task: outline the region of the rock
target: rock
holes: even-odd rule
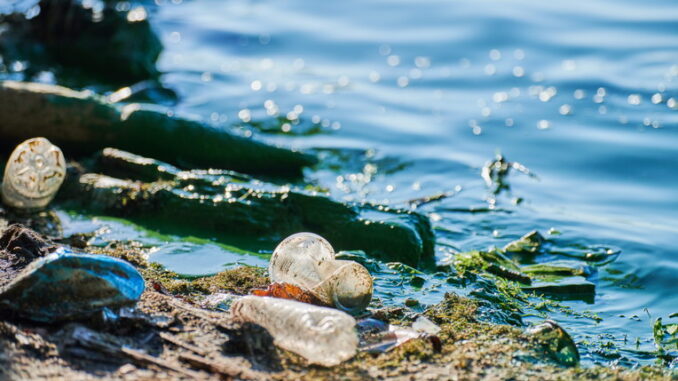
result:
[[[131,264],[118,259],[101,255],[75,254],[62,249],[32,262],[7,284],[0,288],[0,305],[11,310],[21,316],[31,320],[48,323],[65,320],[86,318],[103,309],[134,305],[144,290],[144,280]]]
[[[155,64],[162,50],[162,44],[153,31],[148,20],[145,8],[136,6],[128,10],[116,9],[116,2],[101,2],[96,5],[87,7],[83,2],[72,0],[41,0],[38,5],[40,13],[29,19],[18,13],[5,18],[9,26],[0,43],[0,52],[10,60],[26,60],[31,63],[29,70],[36,72],[42,70],[53,71],[73,82],[87,82],[79,77],[85,76],[88,81],[92,79],[106,83],[129,84],[147,79],[157,78],[160,74]]]
[[[35,260],[57,250],[57,246],[43,239],[35,232],[18,224],[12,224],[2,231],[0,238],[0,287],[4,286],[17,276],[18,273]]]

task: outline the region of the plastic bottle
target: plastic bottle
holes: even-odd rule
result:
[[[356,354],[358,345],[358,338],[355,328],[356,322],[354,318],[344,312],[331,308],[315,306],[310,304],[284,299],[254,296],[241,297],[232,304],[231,311],[234,318],[239,321],[255,323],[267,329],[274,339],[274,343],[280,347],[300,355],[311,363],[326,366],[333,366],[351,358]]]

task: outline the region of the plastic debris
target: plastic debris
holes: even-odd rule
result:
[[[269,296],[278,298],[294,300],[306,303],[322,306],[328,306],[312,293],[292,284],[286,283],[272,283],[265,289],[258,289],[252,290],[251,294],[258,296]]]
[[[324,303],[351,313],[355,313],[364,310],[371,301],[373,290],[373,281],[368,271],[361,265],[353,261],[335,259],[335,252],[329,242],[320,236],[312,233],[298,233],[287,238],[278,245],[273,254],[269,266],[269,276],[273,282],[282,283],[288,283],[309,291]]]
[[[235,300],[241,297],[235,294],[229,293],[215,293],[206,296],[201,302],[201,306],[204,308],[216,310],[228,311]]]
[[[519,239],[511,242],[505,246],[503,250],[507,252],[523,253],[527,253],[532,254],[539,252],[546,241],[545,239],[538,231],[534,230],[526,234]]]
[[[122,260],[102,255],[75,254],[60,248],[55,252],[32,262],[7,284],[0,288],[0,306],[8,308],[27,319],[43,322],[51,322],[89,317],[105,308],[113,308],[132,305],[137,302],[145,286],[143,278],[132,265]]]
[[[580,360],[580,356],[578,351],[576,345],[569,334],[553,320],[545,320],[544,322],[527,330],[528,334],[538,337],[549,354],[559,363],[566,366],[576,366]]]
[[[442,343],[440,339],[437,335],[441,329],[427,318],[423,316],[419,316],[415,321],[411,327],[388,324],[372,318],[363,319],[357,323],[358,330],[360,334],[360,350],[370,353],[382,353],[390,351],[398,347],[411,340],[419,339],[428,341],[431,345],[434,351],[439,352],[442,348]]]
[[[438,334],[442,329],[434,323],[429,319],[422,315],[415,320],[416,321],[412,324],[412,328],[417,331],[426,333],[432,335]]]
[[[2,185],[2,199],[5,204],[14,208],[29,209],[36,209],[43,208],[51,202],[64,180],[66,171],[66,165],[64,156],[61,150],[46,139],[41,137],[37,137],[25,141],[17,146],[12,153],[5,168],[4,177]]]
[[[499,153],[497,153],[494,160],[486,163],[482,169],[481,175],[487,186],[491,190],[492,194],[497,195],[503,191],[507,191],[511,189],[508,183],[507,178],[512,168],[513,169],[526,175],[533,178],[538,179],[538,177],[526,167],[520,163],[507,161],[504,156]]]
[[[253,296],[246,296],[234,302],[231,308],[234,318],[243,322],[255,323],[265,328],[272,336],[276,345],[304,357],[309,363],[327,366],[333,366],[351,358],[356,354],[358,345],[358,338],[355,328],[356,322],[354,318],[344,312],[329,308],[316,306],[300,302],[277,298]]]

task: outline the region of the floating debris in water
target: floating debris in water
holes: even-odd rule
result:
[[[641,96],[638,94],[630,94],[627,98],[627,102],[631,105],[640,105],[642,100]]]
[[[11,154],[5,169],[2,187],[2,199],[5,204],[14,208],[29,209],[37,209],[45,207],[52,201],[64,180],[66,171],[66,165],[64,156],[61,150],[46,139],[41,137],[37,137],[25,141],[18,145]]]
[[[357,353],[358,343],[358,337],[355,330],[356,320],[347,314],[331,308],[321,307],[295,301],[277,298],[253,296],[246,296],[233,303],[231,310],[235,319],[240,321],[254,323],[266,328],[274,339],[274,343],[282,348],[298,354],[306,359],[311,363],[326,366],[334,366],[353,357]]]
[[[534,281],[531,285],[521,287],[526,291],[548,296],[554,299],[563,300],[581,300],[590,304],[594,303],[595,293],[595,284],[587,280],[581,276],[564,276],[562,277],[552,277],[541,280]]]
[[[269,265],[269,274],[272,281],[278,283],[287,283],[308,291],[320,301],[327,305],[331,305],[348,312],[354,313],[364,310],[371,301],[373,290],[373,281],[368,271],[357,262],[345,260],[336,260],[334,250],[328,241],[314,233],[299,233],[291,236],[282,241],[275,250]]]
[[[578,261],[566,260],[557,260],[555,261],[545,262],[521,267],[521,271],[522,271],[528,274],[541,275],[568,276],[584,276],[586,277],[591,275],[595,272],[594,268]]]
[[[496,201],[495,197],[502,192],[510,190],[510,186],[508,183],[507,178],[511,170],[514,169],[533,178],[538,179],[538,177],[525,166],[518,162],[510,162],[506,160],[504,156],[499,153],[497,153],[494,160],[486,163],[483,167],[481,172],[481,176],[490,190],[492,195],[489,199],[490,207],[494,208]]]
[[[616,260],[622,251],[618,248],[601,245],[572,245],[567,247],[549,250],[549,254],[560,255],[586,261],[595,263],[595,265],[599,266],[610,263]]]
[[[533,254],[539,251],[544,243],[545,243],[545,239],[538,231],[534,230],[526,234],[518,240],[511,242],[505,246],[503,250],[507,252],[522,253],[528,253]]]
[[[452,197],[458,194],[462,190],[461,186],[457,186],[454,190],[450,191],[442,192],[437,193],[432,195],[408,200],[407,203],[411,209],[415,209],[420,206],[439,201]]]

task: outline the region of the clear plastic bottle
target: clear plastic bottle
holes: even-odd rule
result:
[[[280,282],[289,283],[310,291],[326,304],[334,306],[350,313],[358,312],[364,310],[371,301],[373,290],[373,281],[368,271],[357,262],[344,260],[336,260],[334,250],[328,241],[318,235],[311,233],[298,233],[287,238],[278,245],[273,254],[269,266],[269,276],[273,282]]]
[[[61,150],[44,138],[39,137],[24,141],[15,148],[6,164],[2,186],[2,198],[4,203],[9,206],[22,209],[38,209],[43,208],[51,202],[64,180],[66,172],[66,164],[64,156]]]
[[[274,343],[282,348],[298,354],[306,359],[309,363],[327,366],[333,366],[351,358],[356,354],[359,340],[355,328],[356,322],[354,318],[344,312],[330,308],[316,306],[291,300],[268,297],[246,296],[235,301],[230,309],[234,318],[239,321],[255,323],[267,329],[274,339]]]

